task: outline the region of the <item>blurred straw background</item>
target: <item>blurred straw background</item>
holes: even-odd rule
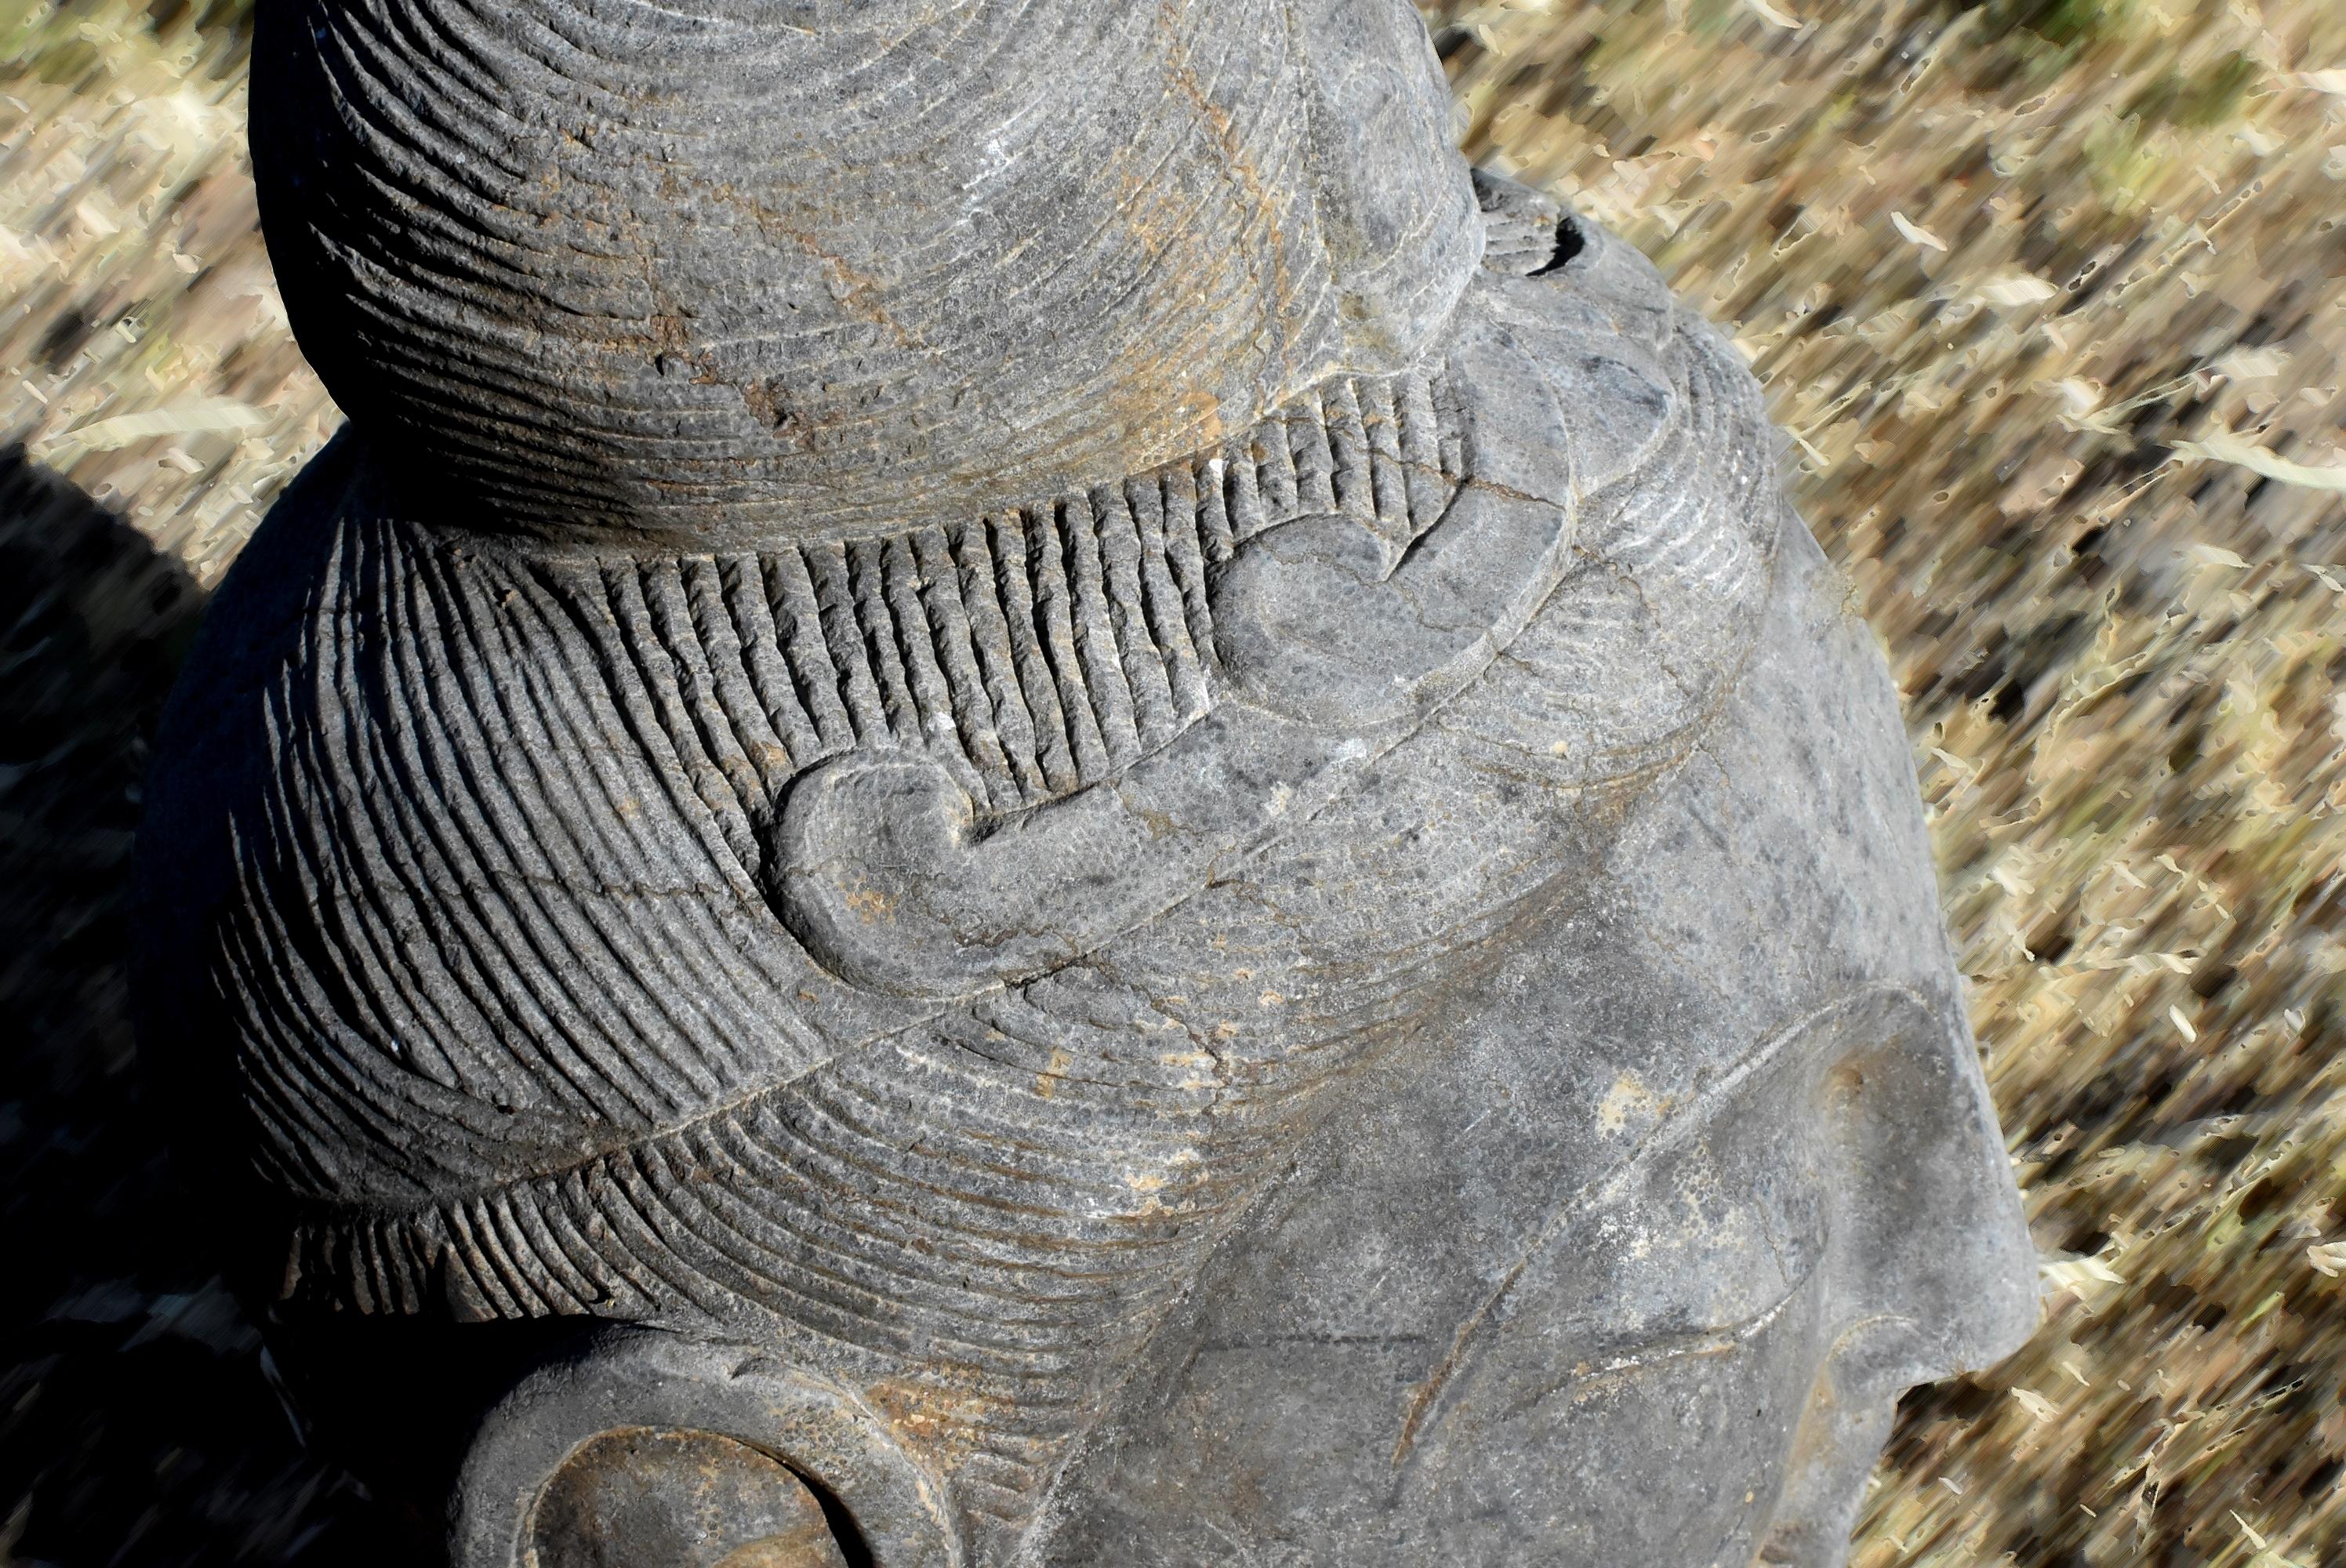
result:
[[[1445,0],[1427,6],[1478,158],[1548,188],[1630,238],[1739,339],[1793,439],[1803,509],[1885,643],[1901,684],[1981,1044],[2045,1262],[2046,1320],[2035,1343],[1999,1368],[1911,1399],[1872,1496],[1853,1561],[1890,1564],[2346,1566],[2346,442],[2338,361],[2346,319],[2346,5],[2316,0]],[[121,892],[145,738],[202,601],[270,498],[339,420],[291,343],[255,229],[241,113],[250,6],[231,0],[0,0],[0,1564],[372,1563],[362,1499],[299,1451],[270,1390],[258,1339],[207,1266],[199,1216],[161,1165],[123,1015]]]

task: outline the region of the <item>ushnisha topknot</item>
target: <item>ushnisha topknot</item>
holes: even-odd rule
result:
[[[1465,172],[1443,137],[1445,90],[1402,0],[1227,0],[1212,5],[1102,5],[1085,0],[281,0],[258,38],[251,131],[270,247],[297,332],[332,390],[358,423],[413,452],[406,473],[461,499],[468,525],[592,541],[700,545],[818,539],[979,514],[1151,468],[1232,436],[1331,373],[1397,371],[1421,355],[1462,291],[1481,240]]]

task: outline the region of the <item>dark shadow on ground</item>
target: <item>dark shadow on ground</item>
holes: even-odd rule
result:
[[[202,596],[178,564],[86,494],[12,447],[0,449],[0,1563],[29,1568],[148,1568],[167,1564],[389,1564],[362,1494],[336,1470],[304,1454],[271,1387],[259,1335],[219,1280],[214,1247],[223,1217],[176,1184],[165,1147],[171,1108],[142,1083],[124,997],[128,885],[141,777],[158,711],[202,611]]]

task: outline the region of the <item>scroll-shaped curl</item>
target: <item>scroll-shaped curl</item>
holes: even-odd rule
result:
[[[1399,549],[1357,518],[1333,514],[1291,520],[1249,543],[1218,576],[1213,599],[1220,686],[1212,713],[1120,777],[1034,809],[988,821],[946,769],[917,752],[862,750],[832,760],[797,781],[769,840],[764,881],[777,912],[805,950],[833,973],[870,991],[943,999],[1031,979],[1068,963],[1162,912],[1317,809],[1486,668],[1553,591],[1569,555],[1574,506],[1560,412],[1540,371],[1502,334],[1477,326],[1463,334],[1450,372],[1467,395],[1516,415],[1491,424],[1450,507],[1423,536]]]

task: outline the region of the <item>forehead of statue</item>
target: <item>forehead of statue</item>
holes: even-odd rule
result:
[[[1121,477],[1209,446],[1339,369],[1388,369],[1422,352],[1463,288],[1481,239],[1425,34],[1400,0],[1362,0],[1321,27],[1278,0],[1137,5],[1106,0],[655,7],[631,0],[304,0],[264,15],[252,107],[266,228],[298,336],[355,421],[442,461],[420,464],[525,532],[626,533],[703,545],[840,535],[966,515]]]

